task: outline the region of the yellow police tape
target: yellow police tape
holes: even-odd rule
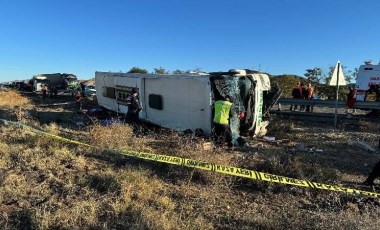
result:
[[[109,150],[119,154],[131,157],[147,160],[177,165],[220,173],[257,180],[285,184],[302,187],[307,187],[317,189],[327,190],[352,194],[357,194],[376,198],[380,197],[380,193],[366,191],[338,186],[313,182],[305,180],[286,177],[247,169],[211,163],[198,161],[190,159],[173,156],[151,153],[121,150]],[[36,129],[18,122],[4,121],[22,127],[26,128],[32,131],[63,142],[90,147],[96,147],[91,145],[66,138],[62,137]]]

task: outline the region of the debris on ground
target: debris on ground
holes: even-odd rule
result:
[[[270,142],[274,142],[275,141],[275,137],[267,136],[263,136],[263,139]]]
[[[207,151],[211,150],[212,146],[212,143],[210,142],[207,142],[203,143],[203,150]]]

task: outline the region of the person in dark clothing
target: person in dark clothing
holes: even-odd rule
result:
[[[351,112],[356,113],[356,109],[354,109],[354,104],[355,106],[357,96],[357,92],[355,88],[351,86],[350,88],[349,86],[349,93],[347,95],[347,113]]]
[[[302,95],[302,99],[305,100],[307,95],[307,90],[304,84],[305,83],[301,83]],[[300,111],[305,111],[306,105],[302,104],[304,105],[300,105]]]
[[[301,83],[299,82],[293,87],[292,92],[292,97],[295,99],[302,99],[302,90]],[[294,105],[294,112],[297,109],[298,105]],[[291,105],[290,109],[292,112],[293,108],[293,105]]]
[[[215,140],[217,145],[224,144],[222,143],[227,142],[228,146],[231,147],[233,146],[232,141],[232,134],[230,126],[230,118],[232,117],[232,113],[233,109],[231,109],[233,105],[231,101],[231,97],[227,95],[224,99],[216,101],[214,104],[214,117],[213,121],[214,125],[214,134]]]
[[[371,172],[367,178],[363,183],[364,185],[373,186],[374,184],[374,180],[380,176],[380,160],[373,168]]]
[[[83,93],[85,90],[85,84],[82,82],[80,82],[80,86]]]
[[[58,92],[57,88],[55,86],[52,86],[51,90],[50,88],[50,97],[52,98],[54,98],[52,97],[57,98]]]
[[[374,180],[379,177],[380,177],[380,160],[373,168],[371,172],[367,178],[363,183],[364,185],[373,186],[374,184]],[[380,138],[379,140],[379,149],[380,147]]]
[[[139,113],[142,109],[139,99],[138,90],[134,88],[133,90],[132,88],[132,93],[127,99],[127,103],[128,107],[127,116],[128,121],[133,122],[138,122],[139,120]]]
[[[85,90],[85,86],[84,82],[80,82],[80,85],[82,97],[86,97]]]
[[[46,84],[44,84],[42,88],[42,93],[43,101],[45,101],[47,94],[48,88]]]

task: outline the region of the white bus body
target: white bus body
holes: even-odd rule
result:
[[[171,129],[181,131],[190,130],[194,131],[201,129],[206,135],[210,135],[212,131],[213,102],[222,96],[228,95],[232,96],[236,111],[236,119],[238,120],[242,112],[245,116],[244,121],[240,120],[240,127],[244,126],[257,135],[260,130],[262,122],[263,91],[270,90],[270,86],[269,77],[264,74],[248,74],[243,70],[237,73],[235,69],[232,75],[231,72],[223,73],[212,73],[204,75],[190,74],[172,75],[142,74],[107,72],[95,72],[95,80],[98,104],[110,110],[126,114],[128,110],[127,99],[134,87],[138,90],[142,109],[139,115],[140,119]]]
[[[357,96],[357,100],[363,101],[364,99],[365,94],[366,90],[368,90],[370,85],[380,85],[380,62],[378,65],[374,65],[369,62],[365,62],[365,65],[361,65],[359,68],[356,81]]]

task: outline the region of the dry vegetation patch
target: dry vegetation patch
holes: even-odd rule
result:
[[[18,106],[26,107],[31,105],[31,101],[27,98],[23,96],[18,92],[13,90],[0,90],[0,98],[1,96],[0,103],[0,107],[5,108],[14,108]]]

